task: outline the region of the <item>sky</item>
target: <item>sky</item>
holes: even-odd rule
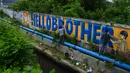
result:
[[[13,3],[15,0],[2,0],[3,4]]]
[[[11,3],[15,1],[16,0],[3,0],[3,3]],[[113,1],[111,0],[107,0],[111,2]]]
[[[16,0],[3,0],[3,2],[7,3],[14,2]]]
[[[113,1],[111,0],[107,0],[111,2]]]

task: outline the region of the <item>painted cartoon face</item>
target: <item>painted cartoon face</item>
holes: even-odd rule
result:
[[[120,33],[120,37],[121,39],[125,39],[125,36],[121,34]]]
[[[127,31],[121,31],[120,33],[121,39],[125,39],[129,36],[128,35]]]

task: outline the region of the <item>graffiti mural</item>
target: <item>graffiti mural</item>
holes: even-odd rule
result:
[[[88,21],[83,20],[79,19],[76,19],[72,18],[62,17],[51,15],[42,14],[36,13],[29,14],[28,12],[24,12],[24,21],[23,21],[25,25],[30,25],[30,28],[32,26],[40,28],[42,28],[46,29],[50,31],[57,31],[59,26],[65,25],[64,26],[65,34],[67,34],[69,36],[76,36],[77,40],[82,40],[84,42],[89,43],[91,41],[95,44],[99,45],[99,43],[100,45],[102,40],[101,37],[102,33],[105,33],[106,31],[107,30],[107,31],[111,37],[107,41],[106,45],[104,45],[108,48],[113,48],[115,51],[120,50],[118,51],[129,52],[130,50],[130,44],[129,46],[130,41],[129,34],[130,36],[130,31],[129,26],[125,27],[127,26],[120,26],[108,24],[104,24],[97,22],[99,23]],[[64,24],[60,22],[64,21]],[[29,23],[26,22],[29,21]],[[107,25],[107,28],[106,27]]]

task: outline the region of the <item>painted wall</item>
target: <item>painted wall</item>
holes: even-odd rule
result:
[[[120,32],[123,30],[127,31],[128,35],[128,37],[126,39],[127,44],[129,51],[130,49],[130,44],[129,46],[130,40],[130,27],[128,26],[116,25],[116,24],[113,26],[112,27],[111,24],[105,23],[96,22],[90,21],[86,21],[82,19],[70,18],[57,16],[42,14],[37,13],[29,14],[28,12],[24,12],[24,16],[23,20],[24,19],[23,23],[26,25],[33,26],[40,28],[42,28],[52,31],[57,31],[59,26],[64,25],[61,22],[64,21],[64,24],[65,33],[70,36],[76,36],[78,40],[82,40],[83,42],[88,43],[92,38],[93,43],[98,44],[96,45],[100,44],[100,36],[101,32],[104,32],[106,28],[105,29],[106,25],[104,24],[107,24],[111,26],[109,26],[108,27],[109,33],[115,37],[116,38],[120,39]],[[111,44],[113,43],[110,41],[109,42],[109,47],[116,49],[115,44]]]

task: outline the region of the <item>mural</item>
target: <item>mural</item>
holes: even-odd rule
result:
[[[119,51],[125,52],[129,52],[130,50],[130,44],[129,46],[130,40],[129,36],[130,34],[130,29],[126,27],[124,28],[125,27],[120,27],[113,25],[109,24],[109,25],[102,24],[100,23],[96,23],[89,21],[85,21],[85,20],[69,18],[56,16],[43,14],[35,13],[29,14],[28,12],[24,12],[24,21],[23,21],[25,25],[29,25],[31,28],[31,26],[35,27],[42,28],[46,29],[50,31],[57,31],[60,26],[64,26],[65,34],[69,35],[70,36],[76,36],[77,40],[82,40],[84,42],[89,43],[91,41],[95,44],[100,45],[99,54],[100,52],[100,50],[104,49],[104,54],[106,50],[106,46],[108,48],[113,48],[116,52],[117,53]],[[102,38],[102,36],[107,36],[104,38]],[[103,34],[107,34],[108,35],[103,35]],[[106,39],[105,40],[105,41],[102,40]],[[65,23],[62,23],[63,22]]]
[[[117,47],[115,49],[116,53],[118,53],[118,50],[123,52],[127,52],[128,50],[128,46],[126,40],[128,36],[128,35],[127,31],[123,30],[120,32],[120,39],[114,40],[116,41],[111,40],[113,44],[117,45]]]

